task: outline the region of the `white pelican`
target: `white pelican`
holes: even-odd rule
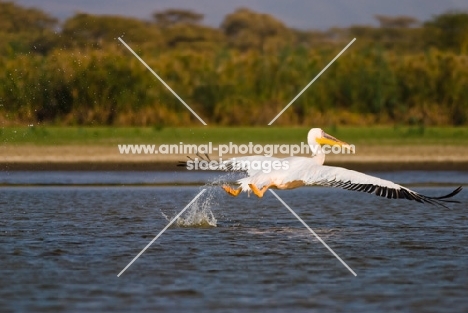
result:
[[[242,192],[253,192],[257,197],[262,197],[268,188],[283,189],[292,189],[307,185],[317,185],[342,188],[349,190],[365,192],[392,199],[400,199],[414,200],[421,203],[426,203],[444,206],[444,202],[459,202],[452,200],[446,200],[458,194],[462,190],[461,186],[447,195],[436,197],[425,196],[392,182],[344,168],[328,166],[324,166],[325,154],[322,150],[322,145],[326,144],[332,146],[337,145],[349,148],[348,144],[329,135],[319,128],[312,128],[308,134],[308,143],[312,151],[318,152],[311,157],[296,157],[278,158],[262,156],[249,156],[230,159],[224,162],[223,170],[241,170],[247,172],[247,177],[238,180],[239,187],[235,189],[225,184],[221,187],[231,196],[238,196]],[[266,173],[261,169],[254,170],[250,167],[236,168],[236,165],[246,161],[251,163],[257,161],[263,162],[288,161],[289,169],[279,169]]]

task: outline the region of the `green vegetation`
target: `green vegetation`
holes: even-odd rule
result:
[[[357,37],[356,43],[276,121],[274,125],[333,127],[337,125],[408,125],[418,130],[429,126],[468,125],[468,13],[448,12],[422,23],[410,17],[376,16],[381,27],[356,26],[325,31],[306,31],[291,29],[273,17],[246,9],[240,9],[226,16],[219,29],[202,25],[203,16],[194,12],[176,9],[153,13],[152,20],[113,16],[100,16],[78,13],[59,25],[56,19],[37,9],[28,9],[9,2],[0,2],[0,124],[12,126],[26,125],[85,126],[148,126],[151,133],[153,128],[199,125],[198,121],[118,41],[117,37],[122,36],[146,61],[209,125],[236,126],[266,125],[352,38]]]
[[[251,142],[257,144],[297,144],[305,141],[309,128],[299,127],[258,127],[254,128],[240,127],[236,128],[228,127],[163,128],[119,127],[33,127],[24,128],[11,127],[0,130],[0,141],[5,145],[31,144],[36,145],[96,145],[113,146],[119,144],[177,144],[181,142],[189,144],[205,144],[209,142],[216,144],[225,144],[231,142],[239,144]],[[327,132],[336,137],[349,143],[372,145],[468,145],[468,128],[448,127],[429,127],[425,128],[417,127],[365,127],[346,126],[340,127],[324,128]]]

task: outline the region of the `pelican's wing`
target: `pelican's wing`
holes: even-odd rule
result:
[[[217,170],[239,172],[244,172],[248,174],[248,176],[252,176],[264,169],[263,166],[268,165],[263,162],[267,162],[270,164],[276,161],[280,162],[285,159],[273,157],[264,156],[258,155],[252,156],[247,156],[231,158],[223,161],[215,166],[210,167],[210,170]],[[218,162],[218,160],[213,160],[206,154],[202,155],[197,153],[195,158],[187,156],[188,159],[193,162],[201,161],[210,162]],[[187,167],[187,161],[179,161],[177,165],[183,167]]]
[[[446,207],[442,202],[448,202],[459,203],[459,201],[451,200],[446,200],[458,194],[462,190],[461,186],[450,193],[446,195],[438,197],[431,197],[420,194],[407,188],[389,181],[344,168],[327,166],[319,166],[308,169],[304,182],[308,185],[317,185],[342,188],[349,190],[365,192],[392,199],[404,199],[413,200],[422,203],[427,203]]]

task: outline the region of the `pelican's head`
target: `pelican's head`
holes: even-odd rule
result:
[[[351,146],[345,142],[341,141],[330,135],[329,135],[319,128],[313,128],[309,131],[308,136],[308,144],[311,146],[321,145],[338,146],[344,146],[342,147],[350,148]]]

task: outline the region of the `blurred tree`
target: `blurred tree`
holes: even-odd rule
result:
[[[262,51],[280,48],[292,43],[292,33],[283,23],[270,15],[257,13],[246,8],[241,8],[231,14],[227,15],[221,25],[221,28],[226,36],[230,45],[238,49],[243,50],[254,49]]]
[[[68,125],[73,124],[145,125],[163,124],[184,126],[198,122],[147,70],[137,59],[128,55],[128,51],[119,48],[116,38],[123,35],[137,52],[185,99],[200,113],[219,124],[230,125],[265,124],[305,86],[304,77],[314,77],[353,36],[359,39],[341,60],[327,70],[327,81],[318,80],[312,92],[305,92],[278,122],[283,124],[344,123],[362,125],[368,123],[423,123],[429,125],[468,125],[468,13],[451,12],[440,15],[420,26],[414,18],[403,16],[395,17],[377,16],[381,27],[355,26],[348,28],[333,28],[327,31],[306,31],[290,29],[272,16],[242,8],[227,16],[219,29],[202,25],[203,15],[190,11],[173,9],[154,13],[152,21],[115,16],[101,16],[79,13],[66,20],[59,31],[57,20],[43,12],[0,0],[0,122],[7,120],[13,123],[36,122]],[[59,43],[67,49],[56,49]]]
[[[448,12],[443,14],[435,16],[432,20],[424,23],[425,37],[427,44],[444,50],[451,50],[460,53],[468,53],[468,13],[464,12]]]
[[[382,28],[407,28],[418,25],[419,24],[419,20],[417,18],[409,16],[401,15],[403,16],[396,16],[378,15],[373,16],[379,21],[381,29]]]
[[[354,37],[359,39],[355,45],[363,49],[373,47],[384,48],[394,50],[400,50],[402,48],[408,51],[407,47],[404,43],[409,41],[409,36],[413,29],[399,28],[378,28],[373,26],[355,25],[348,28],[349,29],[345,29],[343,33],[348,34],[347,38],[352,38]],[[414,45],[416,43],[412,42],[410,43]]]
[[[176,9],[170,9],[163,11],[156,11],[153,15],[155,25],[161,29],[167,46],[171,48],[189,48],[200,49],[207,48],[211,49],[224,40],[221,32],[217,29],[205,26],[200,24],[203,19],[203,15],[190,10]]]
[[[177,9],[169,9],[164,11],[157,11],[153,14],[153,18],[156,24],[161,27],[168,27],[173,26],[178,24],[193,25],[198,24],[204,19],[204,15],[189,10]]]
[[[19,6],[12,2],[0,2],[0,52],[21,53],[32,52],[45,53],[51,50],[55,45],[58,38],[54,33],[58,20],[55,18],[36,8],[26,8]]]
[[[19,6],[12,2],[0,2],[0,31],[3,32],[15,33],[24,32],[35,32],[49,30],[53,30],[56,26],[58,22],[56,18],[50,16],[44,12],[34,8],[26,8]]]
[[[223,43],[223,34],[218,30],[208,27],[200,25],[187,25],[179,24],[164,30],[164,39],[168,48],[175,48],[202,49],[212,50]]]
[[[363,25],[357,25],[349,27],[347,30],[351,37],[358,37],[359,41],[358,45],[363,44],[366,46],[374,46],[381,47],[386,49],[409,52],[414,51],[420,51],[424,45],[424,41],[422,38],[422,30],[418,19],[410,16],[397,16],[375,15],[374,17],[379,21],[380,27],[376,27]]]
[[[310,30],[290,29],[295,38],[295,44],[300,47],[307,48],[311,48],[322,47],[322,48],[326,45],[333,44],[333,39],[328,32],[317,30]]]
[[[100,16],[83,13],[79,13],[65,21],[62,31],[62,38],[64,46],[69,47],[77,46],[84,47],[90,47],[101,48],[105,42],[114,42],[119,37],[128,36],[129,40],[134,43],[147,43],[157,45],[162,44],[162,37],[160,31],[149,23],[138,19],[118,16]]]

